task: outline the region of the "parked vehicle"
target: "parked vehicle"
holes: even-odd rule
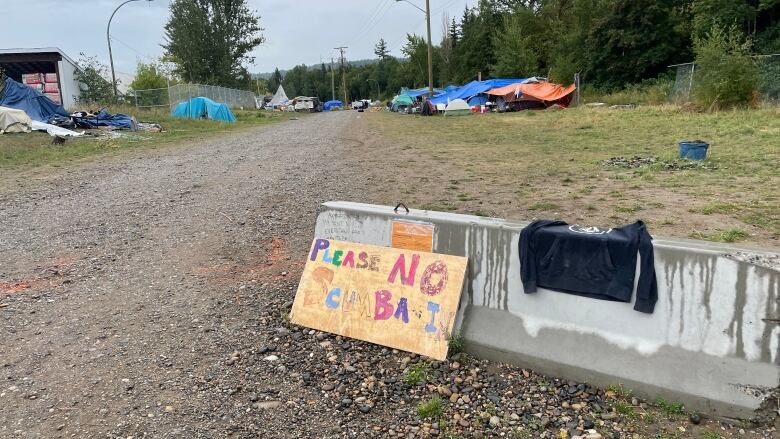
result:
[[[310,97],[300,96],[293,99],[293,105],[296,112],[318,112],[322,111],[322,105],[317,97]]]

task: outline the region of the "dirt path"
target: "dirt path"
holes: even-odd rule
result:
[[[284,316],[290,305],[320,202],[335,199],[390,203],[405,195],[404,185],[447,182],[448,169],[420,156],[414,163],[378,156],[361,138],[372,136],[355,112],[317,115],[183,147],[126,155],[57,172],[32,184],[11,176],[0,176],[0,265],[0,438],[256,437],[271,438],[418,437],[445,433],[445,427],[419,419],[414,408],[431,388],[401,384],[400,376],[410,359],[382,348],[286,325]],[[497,374],[483,383],[465,363],[459,371],[446,362],[433,364],[432,379],[462,376],[477,389],[472,398],[494,385],[531,393],[537,382],[545,381],[550,388],[575,385],[504,366],[489,366]],[[519,397],[498,405],[508,432],[557,400],[555,395],[527,405]],[[458,415],[445,423],[464,437],[482,436],[479,418]],[[600,422],[583,409],[576,428],[599,422],[609,431],[627,431],[623,424]],[[552,418],[539,431],[542,438],[564,427],[574,431],[571,420]],[[592,401],[606,399],[603,391],[587,388]]]
[[[270,342],[256,325],[263,312],[259,295],[283,294],[285,302],[297,278],[285,275],[290,257],[297,260],[311,238],[317,205],[342,193],[334,162],[329,161],[342,148],[335,135],[353,116],[346,112],[338,117],[316,117],[295,121],[193,146],[117,159],[64,172],[28,189],[0,195],[0,301],[8,306],[0,310],[0,393],[0,438],[16,433],[23,437],[86,437],[142,434],[156,436],[177,431],[217,438],[241,421],[232,418],[231,384],[214,390],[208,383],[242,373],[219,366],[235,351],[248,352]],[[199,391],[199,386],[208,386],[211,392]]]

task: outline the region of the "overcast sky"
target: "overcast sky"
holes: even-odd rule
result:
[[[407,31],[425,35],[425,15],[410,5],[392,0],[247,0],[251,8],[259,12],[266,42],[252,53],[256,58],[255,65],[248,66],[250,72],[267,72],[276,67],[287,69],[302,63],[309,65],[329,60],[339,53],[332,48],[339,46],[348,46],[346,53],[348,59],[374,58],[373,47],[380,37],[385,39],[394,55],[399,55]],[[95,55],[108,64],[108,53],[105,35],[106,24],[114,8],[125,0],[2,0],[3,12],[3,23],[0,27],[0,48],[58,47],[73,59],[77,59],[80,53]],[[114,18],[111,29],[115,65],[117,71],[133,74],[138,60],[146,61],[162,56],[163,28],[168,18],[168,6],[171,0],[141,0],[123,6]],[[442,30],[442,15],[460,17],[466,5],[473,6],[477,0],[431,0],[433,40],[439,42]],[[425,0],[408,0],[424,9]]]

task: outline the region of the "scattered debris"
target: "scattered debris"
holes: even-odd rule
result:
[[[671,171],[678,171],[695,169],[704,170],[715,170],[719,168],[716,164],[709,162],[685,160],[663,160],[657,157],[627,156],[616,156],[600,162],[604,166],[632,169],[655,164],[659,164],[664,170]]]
[[[618,156],[602,161],[602,165],[609,166],[618,167],[630,169],[653,164],[659,161],[657,157],[646,157],[636,156],[630,157]]]
[[[637,108],[637,105],[632,103],[628,104],[624,104],[612,105],[608,108],[611,109],[633,109]]]

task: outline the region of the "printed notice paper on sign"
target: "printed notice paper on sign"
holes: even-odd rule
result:
[[[391,240],[391,247],[396,248],[432,252],[433,246],[434,225],[432,224],[401,221],[392,221]]]
[[[440,360],[446,359],[448,345],[447,338],[452,331],[465,275],[467,258],[419,251],[384,247],[316,238],[312,244],[296,295],[291,316],[293,323],[424,355]]]

